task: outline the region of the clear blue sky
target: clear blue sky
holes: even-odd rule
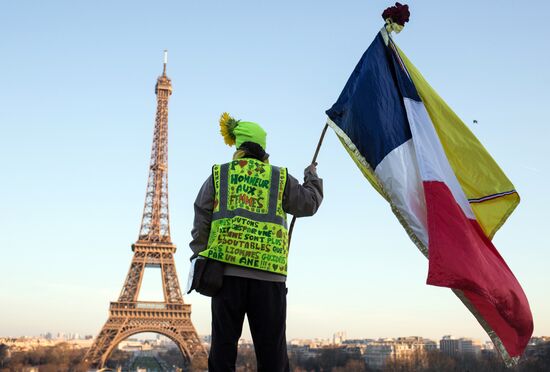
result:
[[[187,278],[192,207],[196,193],[214,163],[227,161],[232,153],[218,133],[217,119],[224,110],[239,118],[260,122],[268,131],[268,151],[274,164],[286,166],[298,178],[310,160],[325,120],[324,112],[335,101],[354,66],[383,23],[380,14],[390,1],[316,1],[249,1],[151,2],[137,1],[4,1],[0,6],[1,57],[0,62],[0,155],[3,160],[0,190],[3,199],[0,210],[0,336],[35,335],[48,330],[97,334],[106,319],[109,302],[117,299],[132,257],[130,246],[137,238],[145,193],[155,111],[154,83],[162,68],[162,49],[169,49],[168,73],[174,85],[169,114],[170,215],[173,242],[178,245],[176,262],[182,288]],[[411,20],[395,41],[485,145],[518,189],[523,201],[495,238],[495,243],[524,288],[532,306],[536,335],[550,335],[550,246],[548,238],[550,133],[548,117],[550,74],[548,68],[550,31],[539,15],[550,13],[549,2],[422,1],[410,1]],[[291,251],[288,284],[288,337],[327,337],[342,329],[351,337],[419,335],[437,338],[444,334],[487,338],[479,325],[449,289],[426,286],[427,262],[409,239],[387,205],[362,176],[333,133],[329,131],[319,157],[319,172],[325,183],[325,200],[317,216],[297,222]],[[209,300],[194,293],[185,299],[193,305],[193,320],[200,334],[210,333]]]

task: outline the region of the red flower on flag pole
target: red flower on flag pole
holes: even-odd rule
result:
[[[405,23],[409,21],[410,13],[409,8],[407,4],[402,4],[396,1],[395,6],[389,7],[384,10],[382,14],[382,17],[386,22],[389,18],[392,22],[404,27]]]

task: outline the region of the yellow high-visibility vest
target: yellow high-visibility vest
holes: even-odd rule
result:
[[[214,165],[213,170],[213,178],[215,193],[213,215],[207,249],[201,252],[201,256],[231,264],[270,272],[283,275],[287,275],[288,243],[287,217],[282,206],[282,200],[287,177],[287,169],[273,166],[254,159],[243,158],[221,165]]]

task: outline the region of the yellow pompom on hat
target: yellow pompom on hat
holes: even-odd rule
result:
[[[224,139],[224,141],[228,146],[236,145],[237,149],[245,142],[252,142],[261,146],[265,152],[266,146],[266,138],[267,134],[263,128],[259,124],[252,122],[236,120],[225,111],[221,116],[219,121],[220,127],[220,132]]]

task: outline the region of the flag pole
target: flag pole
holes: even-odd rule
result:
[[[328,123],[326,123],[323,129],[319,140],[312,160],[311,164],[316,165],[317,165],[316,161],[327,130],[328,128]],[[290,248],[291,239],[294,227],[296,220],[296,216],[293,216],[289,229],[288,238],[288,248]]]

